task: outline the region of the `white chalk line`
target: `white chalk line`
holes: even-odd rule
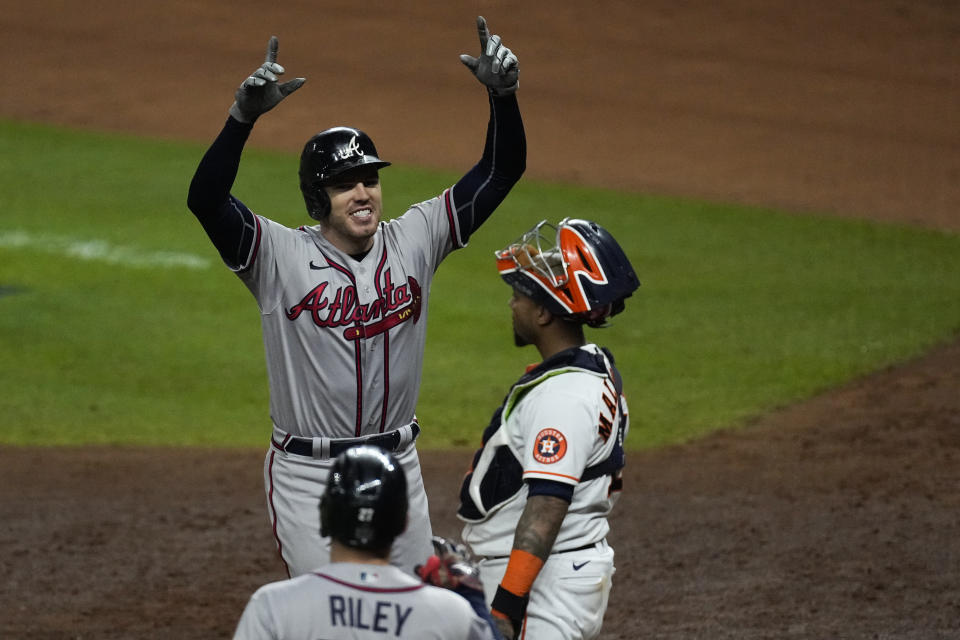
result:
[[[147,251],[131,246],[114,245],[104,240],[84,240],[67,236],[51,234],[37,234],[19,230],[0,230],[0,248],[30,250],[88,261],[101,262],[136,268],[185,268],[199,270],[211,267],[211,260],[191,253],[171,251]]]

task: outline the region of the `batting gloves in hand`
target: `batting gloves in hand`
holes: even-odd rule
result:
[[[461,61],[469,68],[481,83],[488,87],[495,96],[506,96],[514,93],[518,87],[518,60],[511,50],[503,45],[499,35],[490,36],[485,19],[480,15],[477,19],[477,26],[481,47],[481,54],[478,59],[463,53],[460,57]]]
[[[468,551],[464,546],[439,536],[433,536],[432,541],[435,552],[424,564],[416,567],[417,574],[428,584],[453,590],[463,587],[482,591],[482,584],[479,577],[479,570],[473,561]]]
[[[228,113],[240,122],[253,123],[259,116],[273,108],[286,97],[304,84],[306,78],[297,78],[284,83],[277,83],[278,77],[286,71],[277,63],[278,37],[272,36],[269,41],[265,62],[252,73],[238,88],[235,93],[235,100]]]

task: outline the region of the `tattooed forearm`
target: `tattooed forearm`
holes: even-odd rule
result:
[[[517,526],[513,548],[526,551],[544,560],[549,556],[556,537],[569,506],[568,502],[556,497],[543,495],[536,495],[529,498]]]

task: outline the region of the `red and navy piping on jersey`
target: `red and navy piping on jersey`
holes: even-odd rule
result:
[[[237,262],[231,266],[241,272],[248,270],[254,263],[258,255],[262,237],[262,229],[260,217],[250,213],[249,218],[252,218],[254,225],[245,222],[245,228],[251,228],[251,233],[249,234],[252,239],[248,253],[242,258],[238,255]],[[238,247],[238,251],[243,251],[248,243],[241,241]],[[242,204],[237,201],[238,205],[244,208]]]
[[[269,475],[268,501],[271,523],[272,534],[277,546],[277,552],[288,578],[291,577],[289,565],[283,555],[284,548],[278,532],[278,519],[276,509],[274,502],[274,492],[275,490],[273,469],[276,452],[271,449],[269,456],[268,477]],[[284,440],[284,445],[291,436],[288,434]]]
[[[390,391],[390,335],[388,330],[383,333],[383,341],[382,345],[383,353],[383,393],[380,424],[379,430],[382,434],[386,426],[388,406]],[[384,293],[381,282],[381,277],[384,267],[387,262],[387,254],[386,247],[384,247],[376,269],[374,278],[378,299],[384,299]]]
[[[420,283],[409,275],[406,283],[394,286],[388,260],[387,246],[383,246],[374,273],[374,283],[377,299],[364,305],[358,301],[356,279],[351,269],[320,249],[325,264],[342,275],[349,282],[345,286],[332,285],[329,280],[322,281],[303,296],[299,302],[284,312],[288,321],[312,321],[316,326],[326,329],[342,330],[343,338],[352,343],[356,378],[356,411],[355,436],[362,435],[364,403],[362,344],[365,339],[382,336],[383,368],[381,372],[383,395],[381,403],[379,431],[383,432],[387,427],[387,417],[390,398],[390,353],[391,343],[389,330],[407,321],[418,322],[422,311],[423,295]],[[308,319],[301,319],[304,314]]]
[[[423,588],[426,585],[422,583],[399,587],[378,587],[360,584],[332,576],[316,570],[313,574],[318,577],[352,589],[373,593],[403,593],[415,591]]]
[[[452,189],[446,189],[443,194],[443,198],[448,222],[450,229],[450,236],[455,248],[461,248],[465,246],[464,240],[460,237],[458,229],[459,218],[456,216],[452,201]]]
[[[363,421],[363,370],[361,344],[361,340],[354,340],[354,356],[356,380],[356,405],[355,428],[355,436],[360,436],[362,433]],[[352,286],[356,291],[356,281],[352,272],[344,266],[338,263],[322,252],[321,252],[329,266],[345,275],[349,280]],[[359,318],[354,322],[358,326],[362,326]]]

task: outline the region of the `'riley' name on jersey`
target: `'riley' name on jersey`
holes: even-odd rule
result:
[[[358,299],[355,285],[351,284],[330,290],[330,282],[326,281],[320,283],[309,292],[295,305],[286,312],[287,319],[293,321],[306,311],[317,326],[329,328],[347,327],[342,334],[349,340],[372,337],[411,319],[416,323],[420,315],[422,299],[420,284],[413,278],[409,276],[406,284],[396,286],[392,283],[391,272],[388,268],[384,273],[383,284],[379,298],[367,304],[361,304]]]
[[[404,625],[414,608],[389,601],[378,601],[374,603],[357,598],[332,595],[328,598],[330,609],[329,613],[332,626],[341,626],[400,636]]]

